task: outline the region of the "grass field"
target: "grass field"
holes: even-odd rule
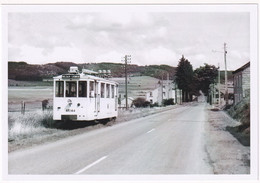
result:
[[[24,101],[26,105],[26,111],[30,111],[34,110],[41,109],[41,101],[45,99],[49,99],[50,105],[52,105],[52,102],[53,90],[52,86],[31,86],[29,87],[9,87],[8,90],[8,111],[11,112],[15,112],[20,111],[21,106],[21,102]]]
[[[137,76],[135,77],[130,77],[128,80],[128,96],[131,97],[135,98],[140,97],[145,97],[146,92],[148,92],[155,89],[157,86],[159,80],[155,78],[147,76]],[[121,94],[121,97],[124,97],[125,93],[125,78],[113,78],[111,79],[119,83],[119,94]]]
[[[26,104],[26,111],[31,111],[41,109],[41,101],[49,98],[50,105],[52,105],[53,90],[53,86],[45,86],[45,82],[22,82],[18,81],[19,85],[17,86],[8,86],[8,112],[16,112],[20,111],[21,107],[21,103],[23,100]],[[138,76],[136,77],[130,77],[128,81],[128,96],[134,98],[141,97],[145,97],[146,92],[150,91],[156,88],[159,80],[155,78],[147,76]],[[125,92],[125,78],[114,78],[110,79],[119,83],[119,93],[123,99]],[[16,83],[13,80],[12,83]],[[24,84],[25,86],[21,85]]]

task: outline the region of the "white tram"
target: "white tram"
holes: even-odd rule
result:
[[[92,120],[96,120],[110,118],[116,118],[118,115],[118,83],[109,80],[101,77],[96,76],[99,73],[84,69],[83,68],[81,74],[78,70],[78,67],[70,67],[69,73],[54,77],[54,85],[53,108],[53,119],[56,120],[88,121]]]

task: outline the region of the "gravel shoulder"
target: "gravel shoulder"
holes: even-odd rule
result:
[[[244,146],[232,135],[226,130],[226,126],[236,126],[240,124],[240,123],[234,120],[230,117],[223,111],[211,111],[209,105],[206,110],[208,115],[208,121],[205,125],[205,133],[206,145],[205,149],[208,155],[208,157],[213,168],[214,174],[250,174],[250,147]]]

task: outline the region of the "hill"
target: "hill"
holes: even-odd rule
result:
[[[147,92],[153,90],[157,87],[158,87],[158,81],[160,80],[149,76],[132,76],[134,77],[129,77],[128,82],[128,96],[131,97],[135,98],[140,97],[145,97],[146,93]],[[119,83],[119,94],[120,98],[124,98],[125,96],[125,78],[121,78],[112,78],[110,79]]]
[[[83,68],[96,71],[101,70],[111,70],[112,77],[124,77],[124,64],[118,63],[96,63],[78,64],[71,62],[62,62],[50,63],[42,65],[29,64],[25,62],[16,62],[8,61],[8,79],[11,79],[21,81],[42,81],[43,78],[51,78],[58,75],[67,73],[70,66],[78,66],[80,70]],[[163,77],[165,80],[168,72],[170,79],[173,79],[176,71],[176,67],[165,65],[158,65],[140,66],[133,64],[129,64],[127,70],[128,68],[128,74],[132,76],[149,76],[154,77],[160,79]]]
[[[225,82],[225,71],[220,71],[220,81],[223,85]],[[233,81],[232,71],[227,71],[227,77],[228,81]]]

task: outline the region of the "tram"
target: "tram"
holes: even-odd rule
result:
[[[71,67],[67,74],[65,74],[54,77],[54,85],[53,108],[53,120],[59,120],[66,121],[64,120],[81,121],[90,121],[95,120],[116,118],[118,115],[118,83],[112,81],[105,77],[101,77],[100,73],[84,69],[82,69],[82,72],[79,72],[78,67]]]

